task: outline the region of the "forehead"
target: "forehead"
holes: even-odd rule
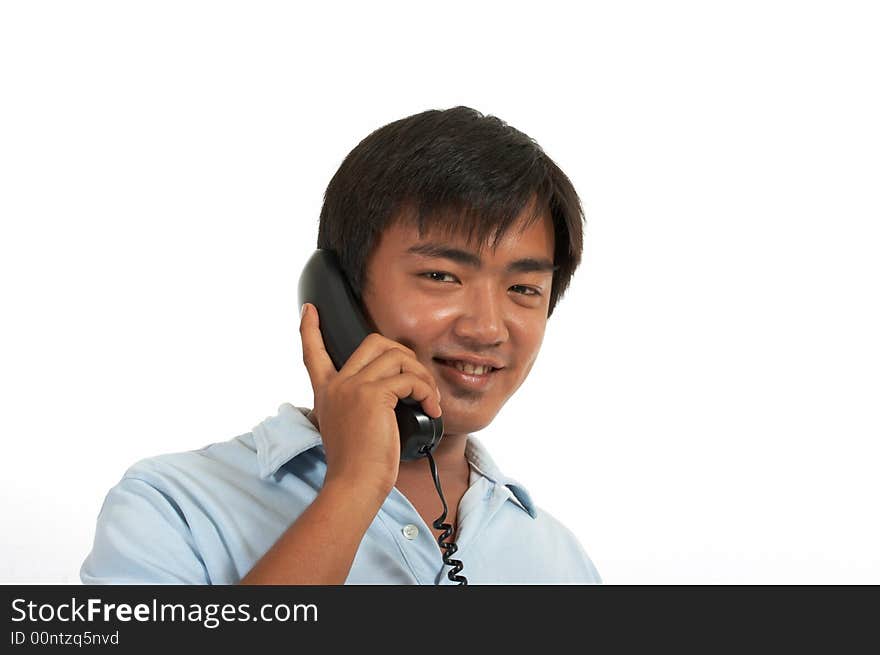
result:
[[[453,247],[475,253],[485,260],[506,260],[525,256],[546,258],[553,261],[555,243],[553,223],[547,212],[535,220],[529,221],[527,216],[520,217],[495,241],[491,236],[483,242],[479,242],[461,231],[454,231],[429,224],[420,235],[417,221],[398,220],[389,224],[381,236],[373,253],[374,256],[406,257],[411,255],[407,251],[414,246],[427,243]]]

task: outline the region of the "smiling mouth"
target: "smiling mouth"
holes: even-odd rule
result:
[[[468,375],[484,376],[500,369],[490,366],[484,366],[482,365],[476,366],[472,364],[454,360],[447,360],[435,358],[436,361],[443,365],[448,366]]]

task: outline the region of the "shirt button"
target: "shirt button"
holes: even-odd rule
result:
[[[412,524],[407,524],[402,530],[403,535],[409,540],[415,539],[418,535],[419,530],[417,526]]]

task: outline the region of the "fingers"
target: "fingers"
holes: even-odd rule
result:
[[[414,373],[405,373],[395,376],[381,379],[365,384],[361,387],[365,393],[379,392],[388,408],[394,408],[400,399],[411,397],[420,403],[427,414],[435,418],[439,417],[442,413],[437,396],[436,388]]]
[[[313,305],[306,303],[303,307],[303,314],[301,318],[300,331],[303,354],[303,360],[309,375],[313,391],[327,383],[330,378],[336,374],[336,370],[326,349],[320,329],[318,311]]]
[[[416,375],[432,388],[439,402],[440,396],[439,389],[433,376],[425,366],[411,354],[411,350],[404,351],[399,348],[391,347],[359,371],[357,377],[365,383],[371,382],[405,373],[410,373]]]
[[[370,333],[352,355],[343,367],[343,373],[347,375],[353,375],[357,373],[384,352],[394,348],[404,352],[417,361],[415,352],[401,344],[385,337],[377,333]]]
[[[397,399],[411,397],[421,403],[426,412],[435,417],[440,416],[440,393],[433,376],[425,366],[418,360],[414,351],[377,333],[369,334],[338,373],[325,347],[317,310],[313,305],[305,303],[300,329],[304,360],[315,395],[334,378],[337,384],[355,383],[360,386],[382,392],[392,409],[396,404]]]

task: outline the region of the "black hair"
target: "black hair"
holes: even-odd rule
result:
[[[445,110],[429,110],[393,122],[372,132],[349,153],[327,186],[320,216],[317,247],[335,251],[357,297],[362,296],[367,261],[383,230],[394,221],[417,221],[420,236],[426,228],[460,234],[483,245],[491,235],[495,245],[523,211],[532,208],[524,229],[550,211],[555,234],[554,272],[548,312],[550,316],[581,260],[584,216],[579,197],[569,179],[533,139],[496,117],[462,106]]]

